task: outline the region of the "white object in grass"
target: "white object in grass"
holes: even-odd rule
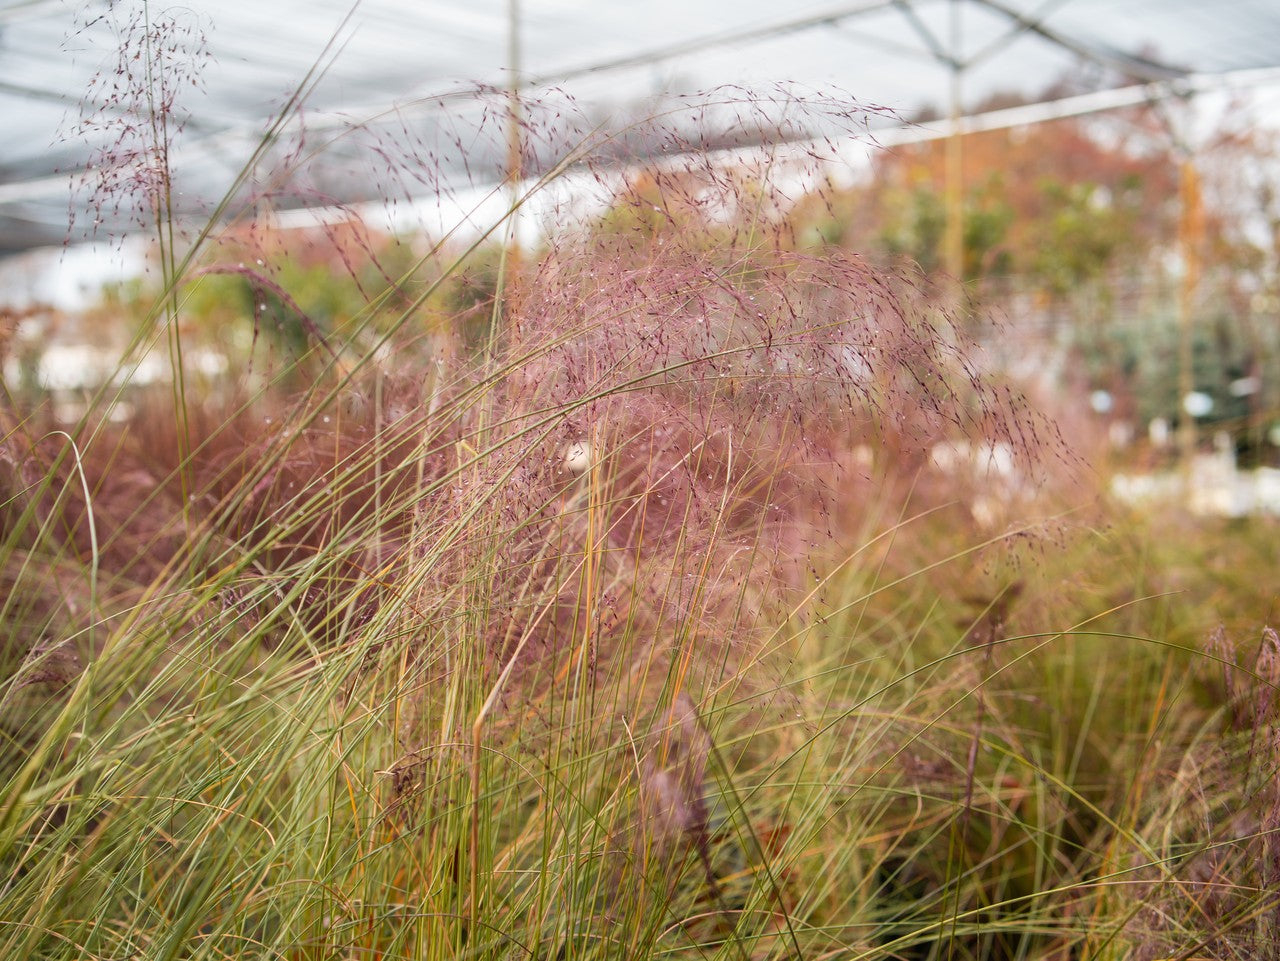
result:
[[[564,463],[566,468],[574,474],[581,474],[589,468],[591,463],[591,449],[589,443],[580,440],[570,444],[566,451]]]
[[[1200,418],[1208,416],[1212,412],[1215,402],[1210,394],[1198,391],[1194,391],[1185,395],[1183,399],[1183,410],[1195,418]]]

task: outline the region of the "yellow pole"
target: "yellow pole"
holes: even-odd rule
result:
[[[964,225],[962,167],[961,95],[962,67],[960,58],[961,54],[960,0],[951,0],[951,53],[950,120],[945,153],[945,226],[943,242],[943,266],[958,290],[964,279]]]
[[[1204,221],[1199,174],[1189,150],[1180,166],[1180,192],[1179,245],[1182,264],[1178,301],[1179,341],[1179,447],[1184,469],[1189,470],[1197,445],[1196,419],[1186,407],[1189,396],[1195,389],[1194,362],[1194,302],[1200,275],[1200,251],[1204,228]]]

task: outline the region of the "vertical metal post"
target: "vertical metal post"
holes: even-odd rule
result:
[[[508,96],[506,178],[508,186],[509,219],[506,235],[505,267],[501,293],[504,304],[503,313],[509,330],[515,334],[521,266],[519,192],[522,175],[522,143],[520,5],[519,0],[508,0],[508,45],[507,56],[509,73]]]
[[[950,119],[945,151],[945,217],[943,263],[946,271],[957,286],[963,283],[964,261],[964,223],[962,175],[963,171],[963,154],[961,120],[962,81],[963,65],[961,58],[961,0],[950,0]]]
[[[508,91],[507,176],[508,182],[514,188],[522,176],[522,146],[520,93],[521,79],[520,0],[508,0],[508,48],[507,55],[509,75]]]
[[[1194,157],[1188,147],[1180,167],[1180,188],[1179,246],[1182,271],[1179,287],[1178,306],[1179,339],[1178,352],[1179,429],[1178,438],[1183,468],[1189,471],[1197,444],[1197,432],[1194,414],[1188,408],[1189,397],[1195,391],[1194,358],[1194,309],[1200,271],[1200,249],[1204,226],[1204,221],[1199,176]]]

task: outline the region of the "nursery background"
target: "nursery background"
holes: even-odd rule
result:
[[[4,0],[0,24],[0,585],[0,954],[12,958],[105,959],[1243,959],[1280,957],[1280,676],[1275,541],[1280,503],[1280,13],[1259,2],[875,0],[844,4],[572,4],[547,0],[240,4]]]

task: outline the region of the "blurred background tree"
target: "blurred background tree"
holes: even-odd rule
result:
[[[1179,177],[1184,154],[1165,107],[1147,105],[1108,113],[972,133],[963,138],[964,288],[973,303],[1008,320],[1000,336],[1048,350],[1047,372],[1055,370],[1076,397],[1104,392],[1103,412],[1140,432],[1157,417],[1174,426],[1185,413],[1178,397],[1178,296],[1182,265]],[[1195,390],[1213,402],[1198,422],[1231,431],[1241,452],[1266,454],[1266,434],[1280,405],[1280,381],[1269,375],[1280,359],[1275,322],[1280,312],[1280,188],[1275,177],[1276,137],[1248,123],[1247,114],[1228,104],[1195,153],[1206,208],[1195,246],[1202,271],[1192,309]],[[935,139],[880,149],[860,183],[796,208],[793,229],[800,245],[836,244],[859,252],[878,262],[916,267],[927,276],[939,271],[945,226],[945,140]],[[978,114],[1028,102],[1022,98],[999,95],[978,106]],[[1024,348],[994,344],[1014,356]]]

